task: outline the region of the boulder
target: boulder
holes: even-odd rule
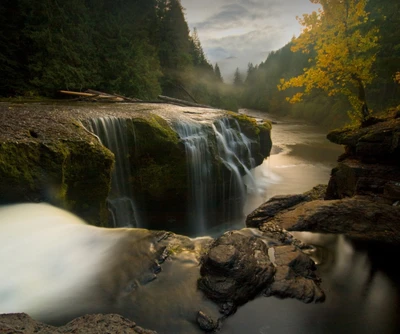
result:
[[[400,207],[394,206],[371,200],[369,197],[361,197],[357,196],[340,200],[319,200],[301,204],[292,210],[284,212],[275,216],[272,222],[289,231],[305,231],[325,233],[341,233],[359,240],[379,241],[385,243],[396,244],[400,244]],[[261,225],[260,230],[264,229]]]
[[[306,255],[301,252],[291,236],[285,239],[286,245],[276,238],[282,232],[277,229],[270,234],[271,230],[264,229],[263,233],[259,234],[244,230],[225,233],[212,244],[209,250],[202,258],[201,277],[198,282],[199,287],[207,297],[216,302],[220,307],[220,313],[227,315],[235,312],[236,308],[262,293],[268,296],[274,295],[284,298],[296,298],[305,302],[313,302],[323,301],[325,295],[319,286],[319,280],[315,273],[316,268],[313,261]]]
[[[249,214],[246,219],[246,227],[258,227],[272,219],[276,214],[282,211],[292,208],[301,203],[324,198],[326,193],[327,185],[318,185],[311,190],[302,194],[294,195],[279,195],[273,197]]]

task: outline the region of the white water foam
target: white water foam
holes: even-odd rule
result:
[[[110,233],[105,229],[88,225],[79,218],[70,213],[47,204],[18,204],[9,206],[0,207],[0,313],[26,312],[33,317],[51,313],[57,309],[68,313],[66,309],[77,307],[77,302],[90,288],[96,277],[107,262],[111,249],[120,239],[119,233]]]

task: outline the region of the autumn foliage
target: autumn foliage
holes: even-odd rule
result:
[[[286,99],[290,102],[295,103],[301,101],[304,96],[316,89],[323,90],[330,96],[343,93],[349,100],[353,108],[351,113],[353,118],[364,119],[368,114],[365,90],[366,85],[370,84],[374,77],[371,70],[375,61],[378,43],[378,29],[367,24],[369,20],[369,14],[365,9],[367,0],[309,0],[321,6],[319,10],[309,14],[305,14],[298,20],[303,27],[301,35],[293,40],[292,52],[300,51],[314,56],[309,58],[309,67],[303,69],[303,73],[287,80],[281,79],[278,89],[283,90],[292,87],[301,87],[305,89]]]

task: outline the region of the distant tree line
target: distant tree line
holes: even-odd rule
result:
[[[221,74],[217,63],[214,68],[208,61],[203,50],[196,30],[190,33],[180,1],[176,0],[3,0],[0,4],[0,96],[31,95],[53,96],[59,89],[83,90],[88,88],[145,99],[152,99],[161,93],[179,98],[194,99],[198,102],[232,109],[236,109],[236,103],[229,98],[229,89],[223,83]]]

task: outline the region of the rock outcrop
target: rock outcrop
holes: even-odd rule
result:
[[[291,237],[281,238],[284,233],[280,231],[269,231],[265,229],[261,232],[254,229],[245,229],[238,231],[227,232],[213,242],[208,251],[203,257],[198,285],[205,295],[219,305],[222,316],[219,321],[236,311],[237,307],[262,294],[266,296],[275,296],[285,298],[296,298],[306,303],[323,301],[325,296],[319,285],[319,280],[315,273],[316,268],[314,262],[306,255],[301,252],[300,246],[305,246]],[[214,325],[219,322],[214,320]]]
[[[258,227],[262,230],[268,229],[272,226],[278,226],[285,231],[306,231],[328,233],[342,233],[355,239],[381,242],[396,245],[400,244],[400,131],[400,110],[393,110],[384,118],[371,118],[360,128],[348,128],[341,130],[336,130],[328,134],[328,139],[340,145],[345,145],[345,153],[340,157],[338,166],[332,170],[331,178],[324,196],[311,197],[307,194],[275,197],[266,202],[247,217],[246,226]]]
[[[189,186],[188,167],[188,159],[183,142],[176,130],[176,124],[181,123],[200,125],[208,127],[207,134],[214,177],[210,189],[225,188],[223,184],[229,184],[232,171],[228,170],[219,155],[217,141],[212,125],[224,117],[233,125],[238,124],[240,131],[248,137],[252,159],[259,165],[271,150],[270,126],[268,122],[260,124],[250,117],[220,110],[174,106],[166,104],[130,104],[48,103],[32,104],[0,103],[0,205],[25,202],[47,202],[70,210],[94,225],[109,226],[109,214],[106,203],[114,161],[113,153],[101,144],[96,136],[88,130],[90,120],[111,117],[123,120],[126,124],[128,150],[125,159],[129,159],[131,173],[125,183],[133,191],[139,213],[145,220],[160,223],[150,228],[180,230],[176,226],[187,220],[186,213]],[[217,193],[215,199],[216,207],[225,205],[222,199],[227,194]],[[251,168],[251,158],[238,167],[239,172],[244,172],[242,167]]]

